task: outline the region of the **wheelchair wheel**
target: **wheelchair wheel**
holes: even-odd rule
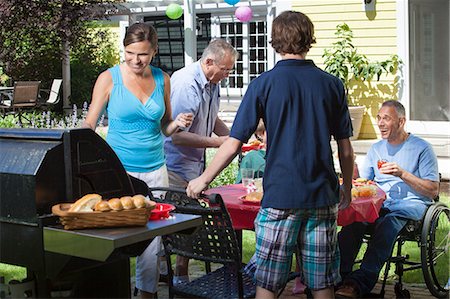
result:
[[[450,239],[450,209],[442,203],[436,203],[427,210],[423,223],[421,238],[421,264],[425,282],[431,294],[438,298],[448,298],[449,291],[444,288],[449,278]]]

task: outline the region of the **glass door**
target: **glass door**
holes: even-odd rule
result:
[[[409,71],[410,85],[409,92],[410,96],[409,109],[409,130],[421,134],[441,134],[448,135],[450,127],[449,123],[450,117],[450,100],[449,87],[450,83],[449,68],[449,0],[410,0],[408,5],[409,23]]]

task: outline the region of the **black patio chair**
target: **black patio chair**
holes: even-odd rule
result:
[[[39,95],[40,81],[14,81],[14,86],[11,103],[9,106],[2,106],[3,116],[5,116],[8,114],[17,114],[20,126],[22,126],[24,120],[28,120],[23,114],[25,111],[34,109],[39,105],[38,100]]]
[[[188,197],[184,190],[167,188],[151,188],[151,191],[166,191],[165,195],[154,200],[161,202],[173,204],[176,208],[176,212],[201,215],[203,219],[203,225],[192,234],[177,233],[162,237],[168,266],[169,282],[169,297],[173,299],[175,295],[184,297],[207,298],[254,298],[257,289],[251,278],[244,274],[241,270],[241,255],[236,235],[231,223],[231,219],[220,195],[215,194],[198,200]],[[219,268],[194,279],[189,282],[173,286],[173,272],[171,258],[174,254],[197,260],[214,264],[218,264]]]

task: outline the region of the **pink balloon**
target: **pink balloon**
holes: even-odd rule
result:
[[[242,22],[247,22],[251,20],[253,16],[252,10],[250,7],[246,6],[241,6],[236,9],[235,14],[236,18]]]

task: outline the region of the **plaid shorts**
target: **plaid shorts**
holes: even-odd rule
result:
[[[300,249],[300,257],[297,258],[300,266],[301,279],[311,290],[319,290],[335,286],[340,281],[339,268],[339,253],[337,243],[337,219],[338,205],[316,209],[286,209],[282,210],[271,208],[261,209],[255,221],[256,243],[256,251],[245,270],[249,274],[254,271],[254,277],[258,286],[276,293],[285,286],[291,266],[292,256],[298,242]]]

